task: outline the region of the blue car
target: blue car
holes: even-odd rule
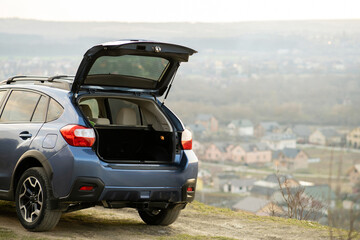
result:
[[[174,222],[186,205],[194,199],[198,168],[198,160],[192,149],[192,136],[175,114],[159,100],[160,95],[166,98],[180,63],[188,61],[189,56],[197,52],[189,48],[172,44],[140,40],[127,40],[110,42],[95,46],[86,52],[75,76],[55,76],[51,77],[31,76],[15,76],[0,83],[0,199],[4,200],[15,201],[17,215],[22,225],[29,231],[47,231],[55,227],[63,213],[100,205],[106,208],[135,208],[144,222],[153,225],[168,225]]]

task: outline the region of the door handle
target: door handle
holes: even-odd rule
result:
[[[19,136],[21,138],[24,140],[28,139],[32,137],[32,134],[27,131],[24,131],[20,133]]]

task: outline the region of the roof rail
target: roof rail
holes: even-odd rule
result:
[[[75,76],[62,75],[58,75],[50,77],[42,76],[26,76],[21,75],[17,76],[11,77],[10,78],[0,83],[2,83],[11,84],[12,82],[21,81],[38,81],[44,83],[45,81],[52,82],[56,79],[58,79],[70,77],[74,77]]]
[[[18,76],[10,77],[10,78],[6,80],[6,84],[10,84],[11,82],[20,81],[30,81],[28,80],[37,81],[44,81],[48,78],[47,77],[41,76],[24,76],[20,75]]]
[[[49,77],[47,80],[47,81],[52,82],[56,79],[58,79],[70,77],[74,77],[75,76],[61,75],[54,75],[56,76]]]

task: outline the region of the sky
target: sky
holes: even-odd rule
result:
[[[360,0],[181,0],[177,1],[169,0],[100,0],[18,0],[0,0],[0,18],[15,18],[45,20],[56,21],[109,21],[132,22],[229,22],[252,21],[275,20],[301,20],[324,19],[360,19]]]

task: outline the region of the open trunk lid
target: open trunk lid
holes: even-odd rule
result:
[[[187,62],[190,55],[196,53],[195,50],[182,46],[173,44],[141,40],[128,40],[120,41],[110,42],[95,46],[88,50],[85,54],[76,74],[72,88],[72,93],[77,93],[82,89],[87,89],[105,91],[114,91],[146,93],[158,96],[163,95],[175,74],[181,62]]]

